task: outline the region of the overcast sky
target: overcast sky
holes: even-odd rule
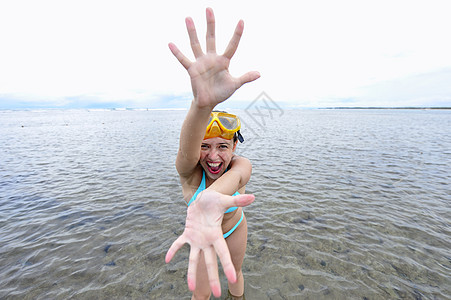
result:
[[[188,57],[193,58],[184,22],[186,15],[194,18],[200,41],[205,42],[205,7],[213,7],[216,18],[217,50],[222,53],[232,35],[237,22],[242,18],[245,23],[244,35],[230,66],[231,75],[238,76],[250,70],[258,70],[262,77],[255,82],[244,86],[229,99],[227,107],[242,107],[264,92],[282,106],[289,107],[372,106],[451,106],[451,54],[449,1],[401,1],[395,0],[361,1],[199,1],[119,1],[81,0],[73,1],[51,0],[25,1],[0,1],[0,108],[47,107],[126,107],[147,108],[188,107],[192,94],[188,75],[168,49],[168,42],[174,42]]]

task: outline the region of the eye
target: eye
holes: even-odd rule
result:
[[[229,148],[228,145],[222,144],[219,146],[221,149],[228,149]]]
[[[201,150],[208,150],[209,149],[209,145],[203,144],[201,146]]]

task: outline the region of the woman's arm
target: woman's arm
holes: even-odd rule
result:
[[[211,8],[207,8],[206,15],[207,21],[206,54],[202,51],[193,21],[190,17],[185,19],[192,50],[196,59],[193,63],[186,57],[181,52],[174,44],[170,43],[169,46],[170,50],[188,72],[190,77],[194,98],[182,127],[180,138],[180,145],[176,161],[176,167],[179,173],[182,177],[186,177],[192,174],[198,162],[200,153],[200,148],[205,132],[210,114],[216,105],[226,100],[239,88],[246,83],[255,80],[260,77],[259,72],[249,72],[240,77],[236,78],[231,76],[228,69],[231,59],[237,49],[244,27],[243,21],[239,21],[233,36],[228,45],[223,55],[216,54],[215,29],[215,20],[213,12]]]
[[[207,126],[211,111],[209,108],[199,108],[195,102],[193,99],[191,106],[183,123],[180,135],[179,148],[176,160],[176,168],[181,178],[187,178],[192,174],[199,162],[201,145],[205,134],[205,130]]]
[[[229,195],[233,195],[237,191],[244,187],[248,182],[250,178],[252,170],[252,166],[250,161],[246,158],[238,156],[234,156],[232,160],[230,165],[230,169],[219,178],[212,183],[207,189],[216,191],[223,194]]]

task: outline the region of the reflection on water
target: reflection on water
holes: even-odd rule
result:
[[[451,111],[369,110],[314,110],[310,111],[285,111],[284,115],[267,119],[264,128],[252,128],[252,120],[242,111],[236,111],[249,127],[242,130],[247,142],[239,146],[238,153],[250,158],[253,164],[253,174],[246,191],[256,194],[256,202],[245,210],[249,226],[249,241],[244,267],[247,299],[378,299],[397,298],[418,299],[451,298],[451,195],[449,166],[451,162]],[[186,210],[174,165],[183,111],[0,111],[0,299],[95,299],[124,298],[147,299],[190,299],[185,279],[189,246],[184,247],[169,265],[164,264],[165,252],[176,237],[182,233]],[[222,275],[223,291],[226,292],[226,280]]]

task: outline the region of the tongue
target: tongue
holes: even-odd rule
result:
[[[214,174],[219,172],[221,168],[222,164],[222,163],[216,167],[209,166],[209,168],[210,172]]]

